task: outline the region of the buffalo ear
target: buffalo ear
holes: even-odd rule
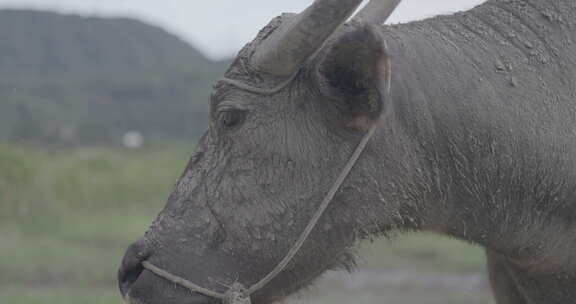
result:
[[[360,129],[368,129],[382,113],[385,107],[384,99],[388,89],[389,68],[389,62],[384,40],[375,26],[365,25],[358,28],[349,29],[332,43],[323,57],[319,69],[323,88],[334,99],[339,110],[348,120],[347,124],[352,127]]]

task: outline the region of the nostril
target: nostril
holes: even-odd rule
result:
[[[125,268],[123,267],[121,268],[118,275],[119,288],[123,296],[125,296],[132,286],[138,279],[144,269],[141,264],[135,264]]]
[[[120,267],[118,273],[118,283],[120,291],[123,297],[125,297],[127,293],[135,282],[136,282],[144,269],[141,263],[150,256],[149,251],[143,246],[143,242],[139,241],[131,245],[127,250],[123,259]]]

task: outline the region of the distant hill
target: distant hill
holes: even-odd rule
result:
[[[205,128],[209,92],[213,79],[222,74],[228,62],[212,62],[193,47],[164,30],[133,19],[88,17],[29,10],[12,10],[0,10],[0,140],[65,141],[94,143],[103,142],[117,142],[126,131],[140,131],[149,137],[174,138],[192,138]]]

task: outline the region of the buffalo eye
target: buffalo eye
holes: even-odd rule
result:
[[[243,123],[245,119],[246,115],[246,111],[245,110],[235,109],[225,109],[227,110],[222,110],[219,114],[219,115],[218,119],[221,125],[222,126],[226,129],[232,129],[237,127]]]

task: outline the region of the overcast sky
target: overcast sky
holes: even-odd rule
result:
[[[272,18],[283,12],[299,12],[313,1],[311,0],[133,0],[0,0],[0,7],[30,7],[68,12],[76,12],[92,15],[115,15],[136,17],[143,20],[163,27],[190,42],[211,58],[220,58],[233,55],[238,49],[253,38],[259,29],[265,25]],[[482,0],[404,0],[390,21],[395,23],[419,19],[442,13],[448,13],[473,7],[483,2]]]

